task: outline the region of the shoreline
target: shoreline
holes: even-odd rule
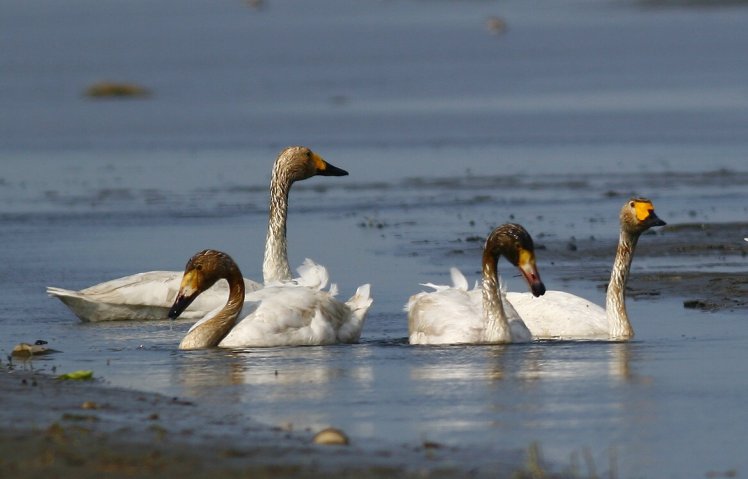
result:
[[[105,472],[108,477],[131,477],[152,478],[177,475],[183,478],[203,477],[207,474],[216,477],[282,478],[287,477],[319,478],[326,477],[396,478],[451,477],[521,477],[527,469],[524,452],[514,451],[476,463],[468,463],[469,452],[433,443],[380,448],[363,445],[329,446],[312,444],[312,431],[286,431],[246,420],[220,417],[195,402],[101,384],[98,380],[80,381],[63,381],[45,373],[8,367],[4,363],[0,372],[0,386],[4,390],[0,415],[5,426],[0,435],[0,477],[22,474],[26,477],[98,477]]]

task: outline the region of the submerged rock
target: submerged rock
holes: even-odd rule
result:
[[[108,82],[99,82],[88,87],[85,92],[86,96],[94,98],[117,98],[140,97],[140,98],[150,96],[150,91],[146,88],[139,85],[130,83]]]

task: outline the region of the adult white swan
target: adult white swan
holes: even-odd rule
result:
[[[328,279],[325,268],[308,260],[298,269],[299,277],[293,280],[269,284],[259,290],[245,294],[245,285],[239,268],[227,254],[213,250],[204,250],[194,255],[187,263],[177,296],[168,317],[175,318],[198,297],[218,280],[225,279],[228,284],[228,293],[224,297],[225,305],[194,324],[180,343],[179,349],[198,349],[214,347],[230,348],[305,345],[322,345],[338,343],[352,343],[358,341],[363,327],[367,311],[372,303],[368,284],[361,286],[350,300],[344,303],[335,299],[336,287],[332,285],[329,291],[325,291]]]
[[[182,275],[181,271],[150,271],[104,282],[79,291],[75,291],[52,287],[47,287],[47,294],[58,298],[65,304],[83,321],[136,320],[154,320],[165,319],[177,293]],[[294,182],[316,176],[345,176],[347,172],[332,165],[306,147],[294,146],[281,151],[274,164],[270,186],[269,222],[263,267],[263,279],[265,283],[292,279],[287,253],[286,227],[289,191]],[[183,318],[199,318],[222,304],[228,289],[226,281],[219,281],[211,290],[206,292],[183,313]],[[244,279],[247,292],[263,287],[259,283]]]
[[[522,318],[535,339],[575,339],[625,341],[635,336],[625,306],[625,288],[638,239],[642,233],[652,227],[667,224],[656,216],[651,200],[643,198],[633,198],[625,203],[620,212],[620,237],[606,296],[605,309],[581,297],[561,291],[549,291],[541,298],[533,298],[523,293],[508,293],[507,298]]]
[[[500,288],[497,266],[500,255],[506,257],[508,261],[519,269],[535,296],[544,295],[545,289],[536,266],[532,237],[522,226],[515,224],[505,224],[493,230],[486,241],[482,258],[482,283],[469,292],[467,280],[456,268],[452,269],[453,286],[424,285],[434,288],[434,292],[422,292],[412,296],[405,307],[408,314],[409,340],[411,344],[487,344],[531,341],[532,336],[522,321],[503,299],[504,293]]]

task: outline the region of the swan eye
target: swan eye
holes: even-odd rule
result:
[[[630,202],[630,207],[633,208],[635,207],[635,202],[633,201]]]

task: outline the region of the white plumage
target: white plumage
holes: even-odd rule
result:
[[[225,306],[208,314],[191,328],[180,345],[180,349],[196,349],[217,346],[224,348],[319,345],[358,342],[368,310],[372,303],[369,284],[359,287],[354,296],[345,303],[334,298],[337,290],[334,284],[327,291],[328,275],[326,268],[307,259],[298,270],[299,277],[291,281],[274,283],[244,296],[239,287],[233,290]],[[231,279],[230,269],[219,263],[213,266],[211,257],[222,253],[210,251],[199,253],[188,263],[181,289],[173,309],[173,314],[179,314],[179,301],[185,303],[199,297],[201,289],[210,283],[194,283],[190,271],[202,262],[202,274],[212,274],[228,279],[230,285],[239,280]],[[228,256],[224,255],[221,260],[230,266]],[[190,292],[190,298],[183,297],[185,290]]]
[[[507,298],[522,318],[535,339],[600,340],[609,340],[618,341],[631,339],[634,334],[625,306],[625,289],[631,264],[639,236],[650,227],[665,225],[656,215],[651,201],[643,198],[635,198],[626,202],[620,213],[620,237],[607,291],[605,308],[578,296],[561,291],[547,291],[542,298],[534,298],[525,293],[508,293]]]
[[[59,299],[73,311],[82,321],[141,320],[162,320],[167,318],[167,314],[179,288],[182,275],[181,271],[150,271],[112,280],[78,291],[47,287],[48,294]],[[288,204],[288,194],[293,183],[316,175],[329,176],[342,176],[348,173],[330,164],[308,148],[296,146],[284,149],[279,155],[274,165],[270,188],[270,209],[263,270],[263,282],[270,282],[291,279],[287,252],[286,227]],[[215,286],[205,292],[181,314],[183,318],[199,318],[223,304],[228,290],[225,282],[218,282]],[[262,284],[245,278],[246,291],[253,291],[262,288]]]
[[[604,308],[586,299],[563,291],[549,290],[540,298],[533,297],[529,294],[516,292],[507,293],[506,298],[522,318],[534,338],[539,339],[608,339],[610,335],[608,319]]]
[[[505,288],[498,279],[497,264],[499,256],[503,255],[520,270],[535,294],[542,295],[545,289],[536,268],[532,240],[528,233],[520,225],[508,224],[495,229],[486,241],[483,257],[482,280],[472,290],[468,290],[468,281],[457,268],[450,269],[453,286],[424,284],[436,291],[422,292],[412,296],[404,308],[408,312],[409,340],[410,344],[481,344],[519,342],[526,342],[532,339],[530,332],[517,313],[505,299]]]
[[[47,287],[47,293],[58,298],[65,304],[84,322],[90,322],[121,320],[144,320],[167,319],[168,311],[178,292],[182,275],[180,271],[152,271],[132,275],[101,283],[79,291],[75,291],[52,287]],[[228,287],[226,281],[219,281],[202,295],[181,317],[187,319],[199,318],[222,303],[228,293]],[[246,291],[254,291],[263,285],[245,278]]]
[[[405,308],[413,325],[409,338],[410,344],[478,344],[484,342],[485,322],[483,315],[482,287],[477,281],[472,290],[468,290],[468,281],[458,269],[454,267],[450,269],[453,285],[437,285],[429,283],[422,286],[434,288],[434,292],[422,292],[412,296]],[[500,293],[511,335],[511,342],[527,342],[532,340],[531,333],[510,303],[506,301],[506,286],[503,280],[500,284]]]

